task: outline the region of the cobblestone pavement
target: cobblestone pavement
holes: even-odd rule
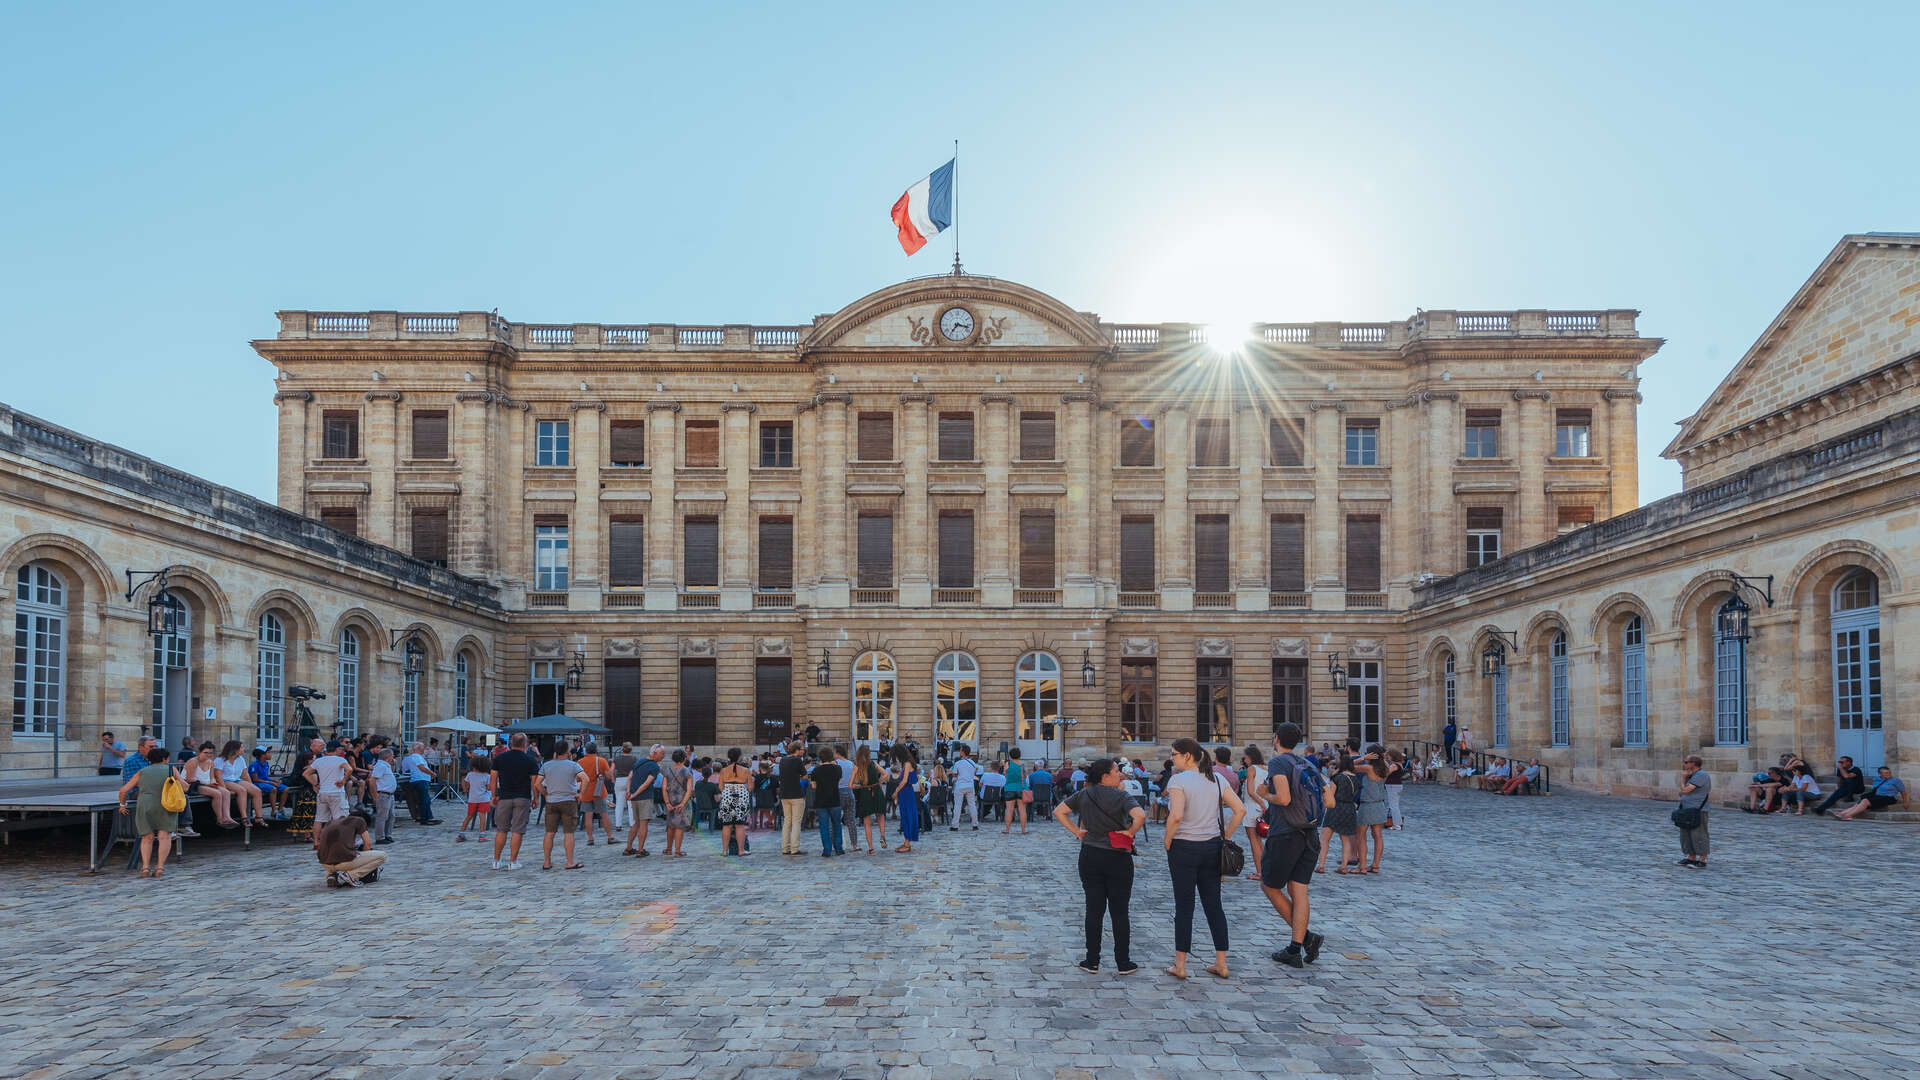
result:
[[[725,861],[702,832],[681,860],[618,858],[617,849],[580,847],[586,871],[541,873],[535,835],[519,872],[491,872],[481,845],[453,843],[451,827],[403,828],[382,881],[358,890],[327,890],[307,848],[272,841],[247,851],[231,838],[200,842],[160,880],[74,872],[77,850],[0,854],[0,1077],[652,1077],[1181,1076],[1904,1077],[1920,1072],[1920,1012],[1913,965],[1920,939],[1910,887],[1920,876],[1920,836],[1903,826],[1713,814],[1713,870],[1682,870],[1666,804],[1572,796],[1509,800],[1430,787],[1407,790],[1408,828],[1391,836],[1382,875],[1315,879],[1315,923],[1329,938],[1319,965],[1300,973],[1266,959],[1281,930],[1252,881],[1228,884],[1235,979],[1167,979],[1172,905],[1157,842],[1139,866],[1134,903],[1136,976],[1078,973],[1080,902],[1072,840],[1048,821],[1027,837],[935,830],[914,855],[850,856],[782,858],[775,834],[757,833],[751,858]]]

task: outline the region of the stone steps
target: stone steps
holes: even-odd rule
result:
[[[1920,824],[1920,810],[1898,810],[1876,811],[1868,810],[1860,816],[1860,820],[1869,820],[1887,823]],[[1718,804],[1718,808],[1744,812],[1745,800],[1724,800]],[[1815,815],[1810,812],[1807,817],[1831,818],[1831,810],[1827,816]]]

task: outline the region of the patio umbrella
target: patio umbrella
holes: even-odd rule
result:
[[[499,728],[464,717],[455,717],[423,725],[424,729],[439,730],[454,735],[476,734],[485,735],[496,735],[501,732]],[[449,752],[442,764],[442,774],[439,779],[439,790],[435,792],[435,798],[458,799],[458,773],[465,760],[461,753]],[[450,751],[458,748],[452,747],[453,740],[449,739]]]
[[[462,734],[499,734],[502,729],[464,717],[454,717],[449,719],[425,725],[422,727]]]
[[[515,721],[502,730],[506,734],[525,734],[529,736],[584,734],[604,735],[609,734],[609,729],[601,725],[568,717],[561,713]]]

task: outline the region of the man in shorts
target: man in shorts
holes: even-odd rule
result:
[[[539,774],[534,780],[534,791],[545,799],[544,870],[552,870],[551,860],[556,832],[562,830],[566,870],[584,869],[584,865],[575,861],[575,834],[579,825],[578,801],[583,770],[578,763],[573,761],[568,746],[561,742],[556,745],[553,758],[540,768]]]
[[[375,881],[387,857],[385,852],[371,849],[374,838],[368,829],[366,818],[357,814],[344,816],[321,828],[316,828],[316,853],[326,873],[326,884],[331,887],[355,887]]]
[[[316,798],[313,831],[313,844],[318,851],[322,832],[326,825],[347,816],[346,785],[352,773],[352,767],[346,758],[347,748],[344,743],[334,746],[321,756],[314,758],[305,771],[305,776],[315,793]]]
[[[493,760],[493,798],[495,830],[492,869],[519,869],[518,856],[531,815],[534,776],[540,767],[537,759],[527,751],[527,737],[517,733]]]
[[[1298,969],[1317,960],[1324,938],[1308,929],[1310,911],[1308,889],[1319,853],[1318,828],[1296,828],[1286,823],[1284,809],[1305,796],[1298,778],[1302,769],[1313,767],[1294,752],[1303,735],[1298,726],[1289,722],[1280,724],[1274,734],[1274,756],[1269,763],[1267,802],[1269,831],[1263,851],[1260,869],[1263,890],[1272,905],[1289,925],[1292,939],[1285,949],[1272,953],[1273,960]]]

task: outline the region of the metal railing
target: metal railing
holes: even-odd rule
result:
[[[1439,752],[1449,765],[1467,764],[1473,768],[1475,777],[1484,776],[1495,758],[1501,758],[1514,765],[1517,760],[1503,748],[1463,750],[1456,745],[1450,758],[1445,754],[1443,745],[1429,740],[1410,740],[1405,743],[1406,754],[1424,764],[1429,761],[1434,753]],[[1543,795],[1551,792],[1551,767],[1543,762],[1537,785],[1537,791]],[[1524,770],[1525,762],[1519,762],[1520,767]]]

